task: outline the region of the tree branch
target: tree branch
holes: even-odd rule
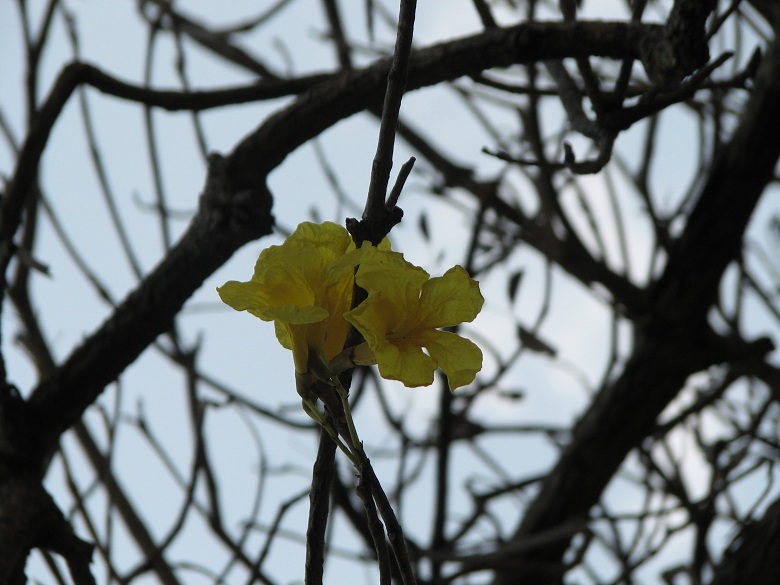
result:
[[[711,170],[685,230],[669,251],[669,261],[661,277],[655,285],[651,308],[645,318],[638,321],[639,330],[633,354],[619,378],[601,390],[574,429],[572,440],[542,485],[541,491],[528,508],[512,542],[587,515],[629,451],[653,430],[656,418],[676,395],[690,374],[724,359],[717,337],[708,329],[707,316],[717,296],[719,284],[726,267],[739,255],[745,229],[761,194],[772,177],[780,151],[780,41],[776,39],[766,55],[756,78],[756,89],[732,138]],[[568,542],[533,557],[535,561],[559,562]],[[515,574],[508,570],[497,573],[496,585],[515,583]],[[772,348],[763,344],[755,348],[763,355]]]
[[[394,214],[395,206],[391,209],[386,209],[386,198],[392,164],[396,132],[402,98],[406,88],[413,33],[416,4],[416,0],[402,0],[400,10],[394,54],[388,77],[381,118],[377,149],[372,166],[371,178],[361,225],[367,231],[363,236],[377,245],[400,219],[399,213]]]
[[[361,71],[342,73],[304,93],[292,104],[269,118],[223,159],[214,157],[199,211],[187,232],[166,258],[125,301],[105,324],[78,347],[52,378],[44,381],[33,393],[30,401],[41,455],[51,450],[60,434],[78,419],[89,404],[161,333],[167,330],[185,301],[215,269],[222,265],[240,246],[271,231],[271,198],[265,186],[265,177],[296,148],[340,120],[380,103],[390,62],[384,60]],[[489,68],[571,56],[595,55],[619,58],[638,55],[641,40],[657,29],[651,26],[620,23],[591,22],[583,23],[526,23],[507,29],[497,29],[449,43],[444,43],[412,52],[407,89],[415,89],[483,71]],[[0,230],[8,246],[19,218],[15,205],[31,189],[47,137],[68,96],[79,81],[78,68],[64,70],[48,104],[48,111],[23,147],[4,207]]]
[[[325,538],[330,506],[331,488],[336,469],[335,462],[336,443],[331,438],[324,429],[321,429],[317,457],[313,468],[308,525],[306,540],[305,585],[322,585],[325,558]]]
[[[242,245],[270,232],[273,219],[270,213],[271,197],[263,185],[256,184],[253,188],[236,189],[233,179],[226,172],[227,160],[214,154],[211,160],[208,177],[198,212],[186,233],[161,263],[115,311],[113,315],[75,350],[51,378],[44,380],[33,392],[29,401],[35,437],[41,457],[53,449],[60,434],[72,425],[103,390],[110,383],[160,334],[170,329],[174,317],[196,289]]]

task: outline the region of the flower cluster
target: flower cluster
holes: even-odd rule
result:
[[[367,244],[356,249],[347,231],[334,223],[301,223],[282,245],[269,247],[259,255],[251,281],[245,282],[230,281],[217,289],[221,299],[236,310],[247,311],[265,321],[273,321],[279,343],[292,351],[296,374],[303,375],[314,369],[327,369],[337,355],[341,357],[350,323],[364,336],[365,343],[348,351],[351,362],[357,364],[376,363],[383,378],[398,380],[410,387],[431,385],[437,366],[447,374],[451,389],[471,383],[482,365],[482,353],[476,345],[454,333],[438,329],[474,320],[484,303],[478,285],[463,268],[456,266],[437,278],[430,278],[426,271],[407,262],[400,253],[390,251],[388,246],[373,247]],[[367,298],[351,309],[354,282],[367,292]]]

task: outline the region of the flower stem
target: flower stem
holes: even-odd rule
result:
[[[358,458],[355,455],[341,439],[338,434],[327,420],[321,414],[314,403],[310,400],[302,399],[303,410],[307,413],[307,415],[324,429],[341,450],[350,460],[356,468],[359,468]],[[348,416],[348,426],[352,416]]]
[[[335,387],[341,399],[343,409],[345,418],[353,448],[356,453],[363,453],[362,444],[359,440],[352,416],[347,393],[337,377],[334,379]],[[356,463],[357,458],[352,460],[358,470],[360,466]]]

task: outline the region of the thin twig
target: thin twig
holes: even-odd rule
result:
[[[416,4],[416,0],[402,0],[399,15],[396,44],[392,64],[389,72],[380,127],[377,149],[372,166],[372,170],[366,205],[362,219],[370,226],[381,226],[387,223],[388,212],[384,203],[391,170],[395,138],[401,102],[406,86],[411,50]]]
[[[156,201],[155,208],[157,212],[160,226],[163,248],[169,251],[172,241],[166,192],[162,175],[161,160],[157,143],[157,135],[152,107],[146,104],[143,109],[145,134],[149,159],[149,167],[151,172],[153,189]],[[144,84],[147,86],[151,85],[153,70],[155,63],[155,42],[157,38],[158,27],[150,27],[149,35],[146,47],[144,73]]]
[[[322,585],[325,554],[325,535],[330,508],[330,493],[335,471],[335,454],[336,444],[328,435],[325,429],[321,428],[318,452],[314,466],[312,476],[308,525],[306,539],[305,585]]]
[[[416,585],[416,579],[409,554],[402,528],[382,487],[367,457],[361,452],[361,465],[360,470],[361,478],[367,481],[373,497],[386,528],[387,534],[397,561],[401,575],[403,585]]]
[[[377,556],[380,578],[380,585],[390,585],[392,576],[389,552],[385,538],[384,529],[379,519],[374,501],[372,497],[371,481],[367,479],[365,474],[361,473],[361,479],[356,489],[356,493],[362,502],[367,515],[366,522],[372,537],[374,546]]]
[[[411,157],[402,166],[400,170],[395,183],[387,199],[386,208],[389,210],[395,207],[404,185],[416,161],[416,157]]]

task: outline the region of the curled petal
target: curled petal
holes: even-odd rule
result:
[[[278,321],[274,321],[275,331],[278,340],[283,347],[292,351],[294,366],[296,373],[303,374],[308,373],[309,351],[309,347],[307,331],[311,329],[311,325],[291,325]]]
[[[237,311],[249,311],[262,319],[263,316],[255,312],[256,308],[263,307],[264,297],[261,287],[251,282],[246,283],[234,281],[229,281],[222,286],[217,288],[218,293],[222,301]]]
[[[369,293],[368,298],[351,311],[345,314],[345,318],[361,332],[370,348],[379,367],[380,375],[384,378],[402,381],[406,386],[413,387],[432,384],[436,363],[423,352],[420,345],[412,343],[407,338],[399,338],[392,335],[398,320],[405,318],[391,300],[386,298],[386,291]]]
[[[265,314],[269,315],[272,320],[279,320],[291,324],[306,324],[317,323],[327,318],[328,311],[318,306],[309,306],[299,307],[291,305],[275,308],[270,308],[265,311]]]
[[[442,331],[433,331],[426,334],[425,345],[433,359],[447,376],[450,390],[469,384],[473,381],[477,372],[482,369],[483,356],[481,350],[472,342],[454,333]]]
[[[292,323],[314,323],[322,320],[328,316],[327,311],[312,304],[299,306],[292,304],[277,306],[269,305],[267,293],[262,286],[253,281],[245,282],[230,281],[217,289],[220,297],[226,304],[239,311],[245,310],[266,321],[279,319]]]
[[[356,275],[356,283],[368,292],[381,291],[387,300],[404,312],[413,309],[419,299],[420,290],[429,277],[426,271],[406,261],[400,253],[367,248],[365,252],[365,256],[361,259],[360,266]]]
[[[401,381],[405,386],[410,387],[429,386],[433,381],[437,365],[433,359],[422,351],[421,347],[409,344],[399,345],[389,342],[383,342],[373,349],[382,378]]]
[[[383,292],[370,292],[367,298],[356,307],[344,315],[345,319],[358,329],[372,349],[384,342],[395,321],[395,308],[383,298]]]
[[[446,272],[443,276],[432,278],[423,285],[420,300],[422,313],[421,317],[426,326],[435,328],[451,326],[472,321],[477,315],[483,306],[484,300],[480,292],[478,283],[470,278],[466,270],[459,266],[455,266]]]
[[[284,245],[310,245],[329,256],[328,260],[334,261],[346,252],[350,247],[354,247],[352,240],[345,228],[332,222],[325,222],[321,224],[317,224],[310,222],[302,222],[286,240]]]

